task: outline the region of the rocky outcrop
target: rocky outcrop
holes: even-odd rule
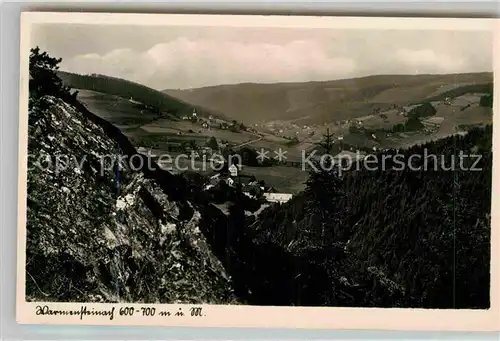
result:
[[[168,172],[140,167],[130,158],[136,151],[127,139],[116,128],[94,116],[77,102],[49,96],[45,96],[30,104],[28,178],[26,293],[28,300],[45,301],[184,303],[234,303],[231,281],[220,261],[214,256],[200,228],[202,217],[197,207],[183,196],[175,177]]]

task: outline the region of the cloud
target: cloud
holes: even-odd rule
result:
[[[50,24],[42,24],[33,29],[31,43],[54,56],[62,58],[61,69],[81,73],[101,73],[136,81],[158,89],[197,87],[211,85],[246,82],[281,82],[323,80],[358,77],[379,74],[412,74],[492,71],[492,32],[429,29],[405,30],[329,29],[303,28],[200,27],[146,26]]]
[[[274,82],[324,80],[347,77],[355,73],[356,65],[355,60],[344,55],[333,55],[328,50],[328,45],[312,40],[295,40],[282,44],[277,44],[262,42],[246,42],[180,38],[172,41],[157,44],[145,51],[137,51],[127,48],[116,49],[104,54],[89,54],[79,55],[63,62],[61,67],[69,71],[81,73],[100,73],[136,81],[158,89],[199,87],[208,85],[247,82]]]
[[[103,37],[94,35],[94,40],[88,38],[86,48],[90,53],[82,54],[81,44],[77,45],[79,53],[65,55],[61,66],[63,70],[86,74],[99,73],[135,81],[157,89],[176,88],[192,88],[212,85],[251,82],[261,83],[317,81],[357,77],[378,74],[422,74],[491,71],[491,40],[488,35],[480,34],[470,35],[441,32],[432,32],[425,35],[421,32],[384,31],[364,32],[333,32],[318,34],[309,31],[299,34],[279,31],[280,35],[263,32],[245,31],[237,32],[224,30],[214,33],[198,31],[194,35],[170,33],[170,39],[163,33],[142,32],[141,39],[129,32],[128,40],[123,33]],[[116,41],[118,36],[122,38],[119,45]]]
[[[466,67],[466,61],[462,56],[458,55],[452,56],[434,51],[430,49],[410,50],[412,49],[400,49],[396,51],[395,58],[401,65],[413,68],[414,73],[444,73],[459,72]]]

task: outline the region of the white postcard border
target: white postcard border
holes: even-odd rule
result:
[[[491,244],[491,271],[490,294],[491,308],[487,310],[454,310],[374,308],[302,307],[269,307],[234,305],[202,305],[202,316],[191,316],[190,308],[200,306],[169,304],[156,305],[134,304],[110,304],[25,302],[25,293],[27,166],[28,90],[28,64],[32,24],[55,23],[100,25],[144,25],[261,27],[304,28],[386,29],[487,30],[494,31],[494,98],[493,151],[499,147],[500,129],[495,118],[500,108],[500,88],[497,87],[500,67],[500,21],[496,19],[346,17],[222,15],[138,14],[47,12],[25,12],[21,14],[20,66],[20,96],[18,206],[17,296],[16,320],[23,324],[77,324],[100,325],[149,325],[207,327],[307,328],[314,329],[422,330],[431,331],[500,331],[499,294],[499,259],[498,244],[500,240],[499,228],[500,199],[494,194],[500,194],[500,183],[495,171],[499,169],[500,159],[493,157]],[[85,311],[113,310],[113,320],[110,315],[101,316],[89,314],[68,316],[37,315],[37,311],[47,305],[52,311],[63,310]],[[156,312],[155,316],[143,316],[144,308],[153,308]],[[174,316],[181,309],[185,316]],[[124,315],[125,309],[133,314]],[[172,315],[166,316],[168,310]]]

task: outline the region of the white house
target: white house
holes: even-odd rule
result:
[[[266,200],[270,202],[284,203],[290,200],[293,196],[293,194],[287,193],[265,193],[263,194]]]
[[[287,193],[264,193],[263,195],[265,199],[269,202],[278,203],[284,203],[290,200],[293,196],[293,194]],[[249,197],[253,198],[255,197],[248,192],[244,192],[242,193]]]
[[[231,176],[237,176],[238,174],[238,167],[235,165],[233,164],[229,167],[228,171],[229,170]]]

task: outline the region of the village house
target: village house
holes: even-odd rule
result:
[[[229,168],[230,175],[235,177],[238,176],[238,171],[239,171],[238,167],[234,164],[232,164]]]
[[[290,200],[293,196],[293,194],[287,193],[264,193],[263,195],[267,201],[272,202],[280,203],[284,203]]]
[[[137,150],[138,153],[144,154],[148,152],[148,149],[144,147],[138,147]]]
[[[207,185],[205,186],[205,190],[207,190],[214,187],[218,185],[221,180],[220,178],[220,174],[216,174],[212,176],[211,176]]]
[[[226,182],[229,186],[233,186],[235,183],[235,181],[230,177],[229,176],[226,180]]]
[[[130,96],[129,102],[132,103],[137,104],[139,104],[142,103],[135,100],[131,97]]]

